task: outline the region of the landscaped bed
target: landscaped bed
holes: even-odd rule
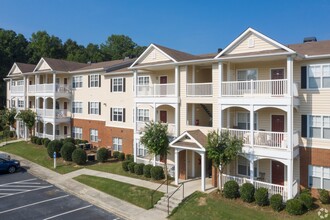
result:
[[[96,189],[123,200],[145,209],[149,209],[153,207],[151,204],[151,197],[152,190],[146,188],[133,185],[105,178],[98,177],[87,175],[81,175],[74,178],[76,180],[80,182]],[[157,191],[154,195],[154,204],[165,194]]]

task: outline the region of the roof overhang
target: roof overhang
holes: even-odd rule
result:
[[[169,145],[172,149],[173,148],[184,150],[190,150],[195,151],[206,152],[206,150],[204,146],[197,140],[191,135],[190,135],[188,131],[185,131],[178,137],[173,140]],[[190,141],[189,142],[185,142],[183,141],[188,139],[185,137],[187,137],[188,137]],[[185,144],[180,145],[180,142]]]

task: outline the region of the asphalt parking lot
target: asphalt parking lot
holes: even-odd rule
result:
[[[109,220],[119,220],[119,217],[78,198],[72,195],[66,193],[60,189],[40,179],[35,177],[23,169],[13,174],[0,173],[0,219],[13,220],[19,220],[30,219],[37,220],[41,219],[45,220],[52,219],[65,219],[70,220],[77,219],[81,220],[86,219],[95,219],[100,220],[104,219]]]

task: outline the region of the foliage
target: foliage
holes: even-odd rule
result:
[[[21,119],[25,124],[28,128],[30,132],[31,135],[32,133],[32,129],[34,126],[36,122],[36,120],[37,114],[33,111],[30,109],[26,109],[28,110],[22,110],[17,114],[17,118]]]
[[[279,211],[283,210],[284,206],[283,202],[283,198],[281,194],[275,194],[270,197],[270,205],[274,211],[280,212]]]
[[[143,169],[145,165],[146,164],[141,163],[140,164],[136,164],[134,167],[134,170],[135,174],[139,175],[143,175]]]
[[[229,180],[231,181],[227,181],[224,185],[224,189],[223,192],[225,197],[230,199],[234,199],[239,197],[239,186],[237,182],[233,180]]]
[[[322,204],[329,204],[330,202],[329,192],[327,190],[323,189],[318,189],[319,196],[319,200],[320,200]]]
[[[63,141],[63,145],[64,144],[68,142],[70,142],[74,144],[75,142],[74,138],[70,137],[67,137],[69,138],[65,138]]]
[[[42,145],[43,138],[37,138],[36,143],[36,144],[41,145]]]
[[[135,162],[130,162],[128,165],[128,169],[130,172],[131,173],[135,173],[134,170],[134,168],[136,164]]]
[[[302,200],[300,200],[296,198],[297,199],[291,199],[287,200],[286,204],[286,208],[285,209],[289,214],[294,215],[302,215],[304,212],[304,206],[302,202],[300,201]]]
[[[126,154],[126,160],[131,161],[135,160],[134,159],[133,155],[129,154]]]
[[[124,161],[123,160],[122,165],[123,170],[127,172],[128,170],[129,172],[129,170],[128,166],[130,162],[131,164],[131,161]]]
[[[131,38],[127,36],[123,35],[110,35],[104,45],[103,43],[101,46],[101,50],[105,56],[106,60],[114,60],[123,59],[126,57],[131,57],[133,53],[134,48],[137,47],[137,44],[133,42]]]
[[[125,154],[126,153],[120,152],[118,156],[118,160],[121,161],[125,160]]]
[[[150,171],[151,177],[152,178],[156,180],[160,180],[164,178],[164,171],[162,167],[160,166],[155,166],[153,167],[152,167]]]
[[[51,140],[47,138],[44,138],[43,140],[43,144],[46,148]]]
[[[303,203],[304,207],[308,210],[312,210],[312,209],[314,205],[313,196],[312,198],[311,194],[307,193],[301,193],[298,198],[299,198],[302,203]]]
[[[37,136],[31,136],[30,140],[32,141],[30,142],[35,144]]]
[[[72,161],[79,165],[84,165],[86,163],[87,157],[86,153],[83,149],[77,148],[73,151],[72,156]]]
[[[257,205],[261,206],[265,206],[269,205],[269,202],[268,189],[264,188],[265,187],[261,187],[257,189],[256,189],[255,193],[254,197],[255,195],[255,200],[257,204]]]
[[[72,161],[72,155],[73,151],[77,148],[76,147],[73,143],[69,142],[65,142],[67,143],[64,143],[60,151],[62,158],[66,161]]]
[[[144,166],[143,171],[143,175],[148,178],[151,178],[151,170],[153,166],[154,165],[148,164]]]
[[[97,152],[97,160],[102,163],[106,162],[108,160],[109,154],[108,149],[107,149],[103,147],[101,148],[99,148]]]
[[[49,143],[47,146],[47,152],[50,158],[53,158],[53,153],[56,152],[56,157],[59,157],[60,155],[60,151],[62,147],[62,143],[58,140],[54,140],[50,142]]]
[[[17,113],[16,109],[14,108],[10,109],[6,109],[5,112],[5,116],[6,124],[12,126],[14,125],[16,120],[15,117]]]
[[[113,151],[113,158],[118,159],[120,152],[118,151]]]
[[[240,196],[244,202],[246,202],[250,203],[254,201],[254,197],[255,189],[254,185],[250,183],[245,183],[241,186],[240,191]]]

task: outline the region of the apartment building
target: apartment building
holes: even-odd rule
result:
[[[156,165],[163,165],[163,159],[149,154],[139,140],[144,130],[145,123],[149,121],[160,121],[167,124],[171,143],[168,157],[169,173],[174,176],[177,184],[183,180],[201,177],[201,191],[205,190],[205,179],[211,177],[213,185],[217,185],[220,177],[207,157],[206,146],[208,132],[215,129],[228,131],[232,135],[242,138],[244,145],[239,157],[225,168],[225,174],[221,177],[223,181],[234,180],[240,184],[251,181],[256,187],[267,187],[270,194],[281,193],[286,200],[299,193],[299,186],[330,190],[330,151],[329,147],[330,113],[328,99],[330,68],[330,41],[317,41],[313,38],[305,39],[301,44],[284,45],[249,27],[224,49],[212,54],[193,55],[152,43],[137,60],[113,61],[96,64],[74,64],[71,70],[52,67],[42,67],[44,62],[51,66],[51,62],[43,58],[32,72],[32,66],[15,63],[7,79],[11,87],[7,92],[8,106],[16,107],[19,99],[24,101],[23,108],[35,108],[41,119],[36,131],[44,137],[51,132],[53,140],[62,134],[89,140],[96,146],[108,146],[116,150],[133,153],[135,161],[142,163],[152,163]],[[50,83],[51,95],[36,94],[37,88],[47,88],[42,82]],[[61,109],[67,120],[57,118],[56,112]],[[48,108],[53,110],[48,113],[56,116],[47,121]],[[33,94],[29,95],[29,86],[35,85],[36,89],[32,88]],[[71,62],[57,61],[66,63],[71,67]]]

